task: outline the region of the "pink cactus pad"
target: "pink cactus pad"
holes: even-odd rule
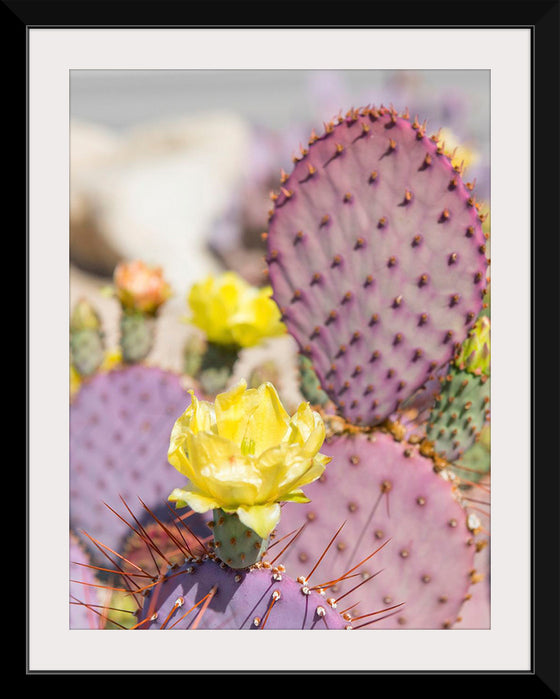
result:
[[[436,138],[426,137],[425,127],[389,109],[366,109],[350,111],[346,117],[327,125],[323,136],[313,135],[290,175],[282,176],[282,185],[270,214],[267,249],[270,282],[287,326],[302,351],[310,357],[321,384],[344,417],[355,424],[378,425],[422,385],[436,368],[450,360],[456,347],[464,340],[482,306],[488,265],[481,215],[470,186],[464,183]]]
[[[349,624],[337,610],[332,608],[319,592],[307,590],[304,585],[275,569],[265,568],[234,570],[209,558],[205,560],[188,561],[182,566],[171,570],[151,588],[138,615],[137,629],[212,629],[216,630],[237,629],[258,630],[273,629],[310,630],[345,629]]]
[[[172,517],[166,505],[167,498],[177,481],[177,472],[168,462],[167,455],[171,431],[175,421],[191,400],[181,384],[179,375],[153,367],[138,364],[120,368],[97,375],[83,384],[71,405],[70,412],[70,525],[88,547],[95,560],[108,564],[90,538],[82,535],[82,531],[114,550],[122,553],[124,542],[132,531],[125,521],[135,523],[127,508],[142,522],[148,518],[142,502],[168,520]],[[189,518],[189,525],[197,527],[198,516]],[[124,523],[109,507],[125,518]],[[210,531],[200,522],[206,536]]]
[[[476,573],[473,579],[473,583],[469,589],[468,598],[465,602],[461,610],[459,620],[456,624],[456,628],[467,629],[491,629],[491,591],[490,568],[490,546],[488,545],[475,555],[475,563]]]
[[[361,569],[367,575],[376,577],[367,581],[355,596],[362,600],[353,613],[405,603],[399,612],[376,623],[371,628],[439,629],[453,627],[468,592],[474,567],[475,536],[467,527],[467,513],[456,497],[456,490],[452,483],[434,471],[434,462],[421,454],[419,447],[397,441],[389,434],[377,430],[369,434],[342,435],[331,438],[323,445],[322,452],[332,457],[322,478],[307,487],[306,495],[312,500],[306,505],[287,503],[283,508],[276,536],[284,536],[306,521],[305,532],[288,549],[283,560],[288,572],[317,560],[325,548],[325,540],[334,534],[339,522],[345,523],[335,543],[325,555],[312,578],[318,583],[337,580],[340,569],[348,570],[376,547],[385,544]],[[332,591],[333,597],[341,597],[359,578],[335,585]]]
[[[80,543],[75,535],[70,534],[70,543],[69,547],[70,561],[69,573],[70,577],[69,601],[70,605],[69,622],[69,629],[97,629],[100,625],[100,615],[96,612],[100,605],[101,597],[96,586],[99,582],[91,566],[91,560],[85,549]]]

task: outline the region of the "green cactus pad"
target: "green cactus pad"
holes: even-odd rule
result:
[[[71,360],[74,367],[79,374],[83,377],[92,376],[103,362],[105,349],[103,335],[99,330],[86,328],[86,329],[71,331],[70,344]]]
[[[459,369],[455,364],[451,364],[448,373],[441,381],[441,389],[432,408],[426,431],[427,438],[432,442],[437,453],[451,462],[456,461],[476,442],[489,417],[489,406],[490,382],[485,374],[477,375],[465,370]]]
[[[70,320],[70,349],[72,365],[81,376],[91,376],[103,362],[105,349],[104,342],[104,334],[100,317],[96,311],[86,299],[81,299],[74,306]]]
[[[465,453],[457,462],[451,464],[450,468],[458,477],[462,481],[461,488],[468,488],[477,483],[490,472],[490,425],[488,424],[483,427],[478,439]]]
[[[121,335],[120,339],[123,361],[128,364],[136,363],[145,359],[150,352],[153,346],[155,335],[155,318],[139,312],[130,311],[132,312],[125,312],[121,315],[120,328]]]
[[[233,370],[233,367],[239,355],[240,348],[236,345],[222,345],[212,342],[207,342],[205,349],[200,358],[200,363],[198,373],[194,376],[199,382],[202,388],[207,395],[212,396],[225,389]]]
[[[324,406],[330,401],[328,394],[323,390],[313,367],[311,360],[304,355],[300,354],[298,358],[300,377],[300,389],[304,397],[313,405]]]
[[[213,525],[215,549],[216,555],[231,568],[246,568],[258,562],[268,547],[269,539],[263,539],[241,522],[236,514],[228,514],[221,509],[214,510]]]

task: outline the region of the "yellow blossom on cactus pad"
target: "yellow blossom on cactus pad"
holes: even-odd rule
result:
[[[331,458],[319,453],[325,437],[325,426],[319,414],[311,409],[308,403],[301,403],[292,417],[285,410],[273,385],[267,382],[249,390],[244,380],[235,386],[217,396],[214,402],[199,401],[191,390],[191,404],[177,420],[172,430],[168,455],[169,462],[188,479],[187,487],[174,489],[168,498],[179,507],[189,506],[195,511],[201,513],[217,509],[236,514],[242,523],[263,538],[268,537],[280,519],[280,501],[309,502],[301,488],[320,477]]]
[[[466,170],[479,159],[479,154],[473,148],[466,144],[459,142],[455,134],[449,129],[443,129],[439,130],[439,136],[438,145],[442,146],[445,153],[451,160],[453,167],[462,167]]]
[[[113,277],[116,295],[123,308],[149,314],[155,314],[160,307],[171,295],[172,291],[170,286],[163,276],[163,270],[159,267],[151,267],[139,260],[128,262],[122,262],[116,266]]]
[[[260,288],[252,286],[236,273],[229,271],[216,277],[211,275],[191,287],[187,299],[191,314],[189,321],[205,333],[209,341],[219,344],[246,347],[254,346],[266,338],[280,335],[286,332],[278,307],[272,298],[272,290],[270,286]]]
[[[463,344],[455,361],[458,366],[467,370],[476,375],[490,375],[490,320],[488,316],[482,315],[476,322]]]

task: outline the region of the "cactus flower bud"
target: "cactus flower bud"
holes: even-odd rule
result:
[[[140,260],[119,263],[115,269],[114,276],[115,293],[124,309],[138,311],[150,315],[154,315],[162,305],[171,295],[171,287],[163,277],[163,273],[161,267],[150,267]]]

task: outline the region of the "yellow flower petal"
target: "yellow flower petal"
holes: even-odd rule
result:
[[[205,431],[209,432],[214,431],[216,422],[215,417],[215,413],[213,404],[207,401],[199,401],[193,391],[189,390],[191,397],[191,404],[187,410],[189,418],[188,428],[193,432]]]
[[[290,469],[290,463],[294,458],[293,452],[290,459],[288,455],[290,445],[285,443],[268,449],[259,456],[257,462],[257,466],[261,480],[261,486],[259,494],[259,502],[267,502],[278,500],[280,496],[283,492],[287,492],[282,486],[283,482],[288,478],[287,474]],[[298,454],[300,450],[296,450]]]
[[[312,501],[304,494],[302,490],[296,490],[282,496],[281,501],[284,502],[288,502],[308,503]]]
[[[236,313],[229,319],[232,335],[237,344],[243,347],[255,346],[265,337],[271,337],[286,333],[286,329],[281,320],[281,315],[277,305],[271,298],[272,292],[271,286],[257,291],[251,288],[247,288],[241,299],[240,305]]]
[[[212,342],[243,347],[253,346],[265,338],[286,333],[286,328],[282,321],[278,307],[272,298],[272,287],[260,289],[250,285],[236,273],[229,271],[217,277],[210,276],[192,286],[186,299],[192,314],[190,322],[204,331],[208,339]]]
[[[225,505],[233,506],[239,503],[253,504],[256,500],[261,484],[261,479],[253,467],[252,461],[241,455],[239,447],[230,441],[206,432],[200,432],[196,434],[188,433],[187,438],[187,448],[190,461],[197,464],[197,472],[189,478],[200,490],[217,499]]]
[[[220,436],[233,441],[241,446],[243,454],[257,455],[271,446],[280,442],[286,434],[289,426],[289,415],[281,403],[278,395],[273,385],[269,383],[264,383],[256,389],[246,389],[246,383],[242,381],[228,391],[217,395],[215,402],[216,421]]]
[[[272,532],[278,523],[281,509],[279,504],[273,503],[274,504],[258,505],[250,507],[243,506],[239,507],[236,511],[240,521],[246,526],[253,530],[263,539],[267,538]]]
[[[260,385],[257,391],[256,407],[252,411],[242,438],[254,446],[253,454],[258,455],[267,449],[281,442],[285,437],[289,427],[290,417],[280,400],[277,391],[271,383],[267,382]]]
[[[191,402],[187,409],[176,421],[172,429],[168,454],[168,459],[171,464],[190,479],[196,478],[195,472],[193,471],[186,453],[186,438],[189,433],[203,431],[212,432],[216,429],[214,408],[212,404],[206,401],[199,401],[192,390],[190,390]]]
[[[271,448],[261,455],[258,461],[258,466],[262,480],[261,491],[259,495],[259,503],[268,500],[281,500],[283,496],[297,488],[316,480],[323,472],[330,458],[323,455],[319,458],[310,456],[302,451],[297,445],[284,444]]]
[[[295,488],[300,488],[318,479],[323,473],[330,458],[326,457],[320,458],[307,458],[305,459],[294,459],[286,473],[285,477],[279,487],[280,492],[290,492]]]
[[[175,502],[177,508],[188,506],[197,513],[204,513],[210,510],[216,509],[220,507],[218,502],[204,495],[194,491],[179,488],[175,488],[168,497],[168,501]]]
[[[291,420],[290,426],[292,431],[289,441],[294,441],[304,447],[307,452],[314,454],[319,450],[324,441],[326,434],[324,422],[318,413],[310,408],[309,403],[301,403]]]
[[[254,409],[257,405],[258,395],[256,389],[246,390],[246,381],[241,381],[228,391],[218,394],[215,400],[215,411],[218,434],[222,437],[230,440],[240,445],[244,436],[248,422]]]

